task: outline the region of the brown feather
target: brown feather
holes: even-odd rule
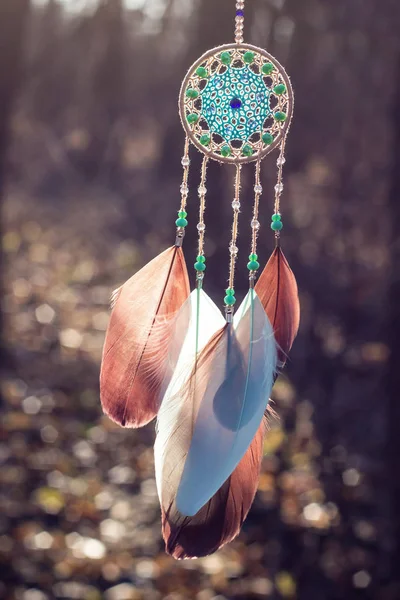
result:
[[[285,363],[288,355],[298,331],[300,316],[300,309],[296,279],[280,247],[276,247],[262,273],[255,287],[256,292],[265,310],[274,330],[276,341],[278,345],[278,355],[281,365]]]
[[[193,517],[184,517],[175,512],[171,504],[168,511],[162,510],[162,531],[167,553],[177,559],[195,558],[211,554],[234,539],[239,533],[253,502],[257,490],[261,463],[263,452],[263,441],[267,423],[264,418],[254,439],[243,458],[227,481],[206,505]]]
[[[100,379],[100,391],[103,410],[115,422],[126,427],[139,427],[148,423],[156,416],[159,406],[159,393],[161,385],[167,373],[167,362],[168,344],[175,316],[188,297],[190,291],[187,271],[182,250],[174,246],[163,252],[144,267],[113,294],[114,307],[111,316],[104,345]]]

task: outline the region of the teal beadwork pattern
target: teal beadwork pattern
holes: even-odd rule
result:
[[[247,141],[255,133],[262,130],[266,119],[272,114],[269,104],[270,91],[266,86],[262,77],[254,73],[248,65],[239,69],[229,64],[223,74],[215,74],[210,78],[201,94],[202,101],[201,116],[207,121],[210,131],[219,135],[227,142],[234,140],[240,140]],[[240,104],[238,108],[232,107],[232,104]]]
[[[190,140],[200,151],[221,162],[238,164],[258,160],[278,146],[289,128],[293,110],[293,94],[290,81],[285,71],[275,58],[263,50],[250,45],[229,44],[209,51],[194,63],[183,81],[179,102],[181,120]]]

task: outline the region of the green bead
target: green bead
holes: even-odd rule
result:
[[[272,221],[271,225],[271,229],[275,231],[280,231],[283,227],[283,223],[280,221]]]
[[[186,218],[187,216],[187,212],[185,211],[179,211],[178,213],[178,217],[181,218]]]
[[[220,56],[221,62],[225,65],[229,65],[231,62],[231,56],[230,52],[226,51],[223,51]]]
[[[199,272],[202,272],[206,270],[206,264],[205,266],[204,262],[196,262],[194,265],[195,270]]]
[[[197,263],[205,263],[206,259],[204,255],[198,255],[196,258]]]
[[[269,133],[264,133],[262,136],[262,140],[264,144],[269,145],[274,141],[273,135]]]
[[[232,288],[227,288],[225,291],[227,296],[234,296],[235,294],[235,290]]]
[[[258,255],[256,254],[250,254],[249,256],[249,260],[252,261],[257,261],[258,257]]]
[[[224,145],[221,149],[221,154],[223,157],[227,157],[230,156],[231,152],[231,148],[227,145]]]
[[[247,144],[242,148],[242,154],[249,157],[253,155],[253,150],[251,146]]]
[[[191,99],[195,99],[199,96],[199,92],[196,90],[192,88],[188,88],[186,91],[186,96]]]
[[[196,69],[196,74],[201,78],[205,78],[209,75],[208,74],[207,70],[203,67],[202,68],[201,66]]]
[[[260,265],[258,261],[255,260],[251,260],[247,265],[247,267],[250,271],[254,271],[259,269]]]
[[[272,221],[274,222],[281,221],[281,215],[278,213],[276,213],[272,215]]]
[[[236,302],[236,300],[235,296],[231,295],[226,295],[224,299],[224,301],[225,305],[229,306],[233,306]]]
[[[178,218],[175,222],[176,226],[179,227],[186,227],[188,225],[188,221],[184,218]]]
[[[274,66],[272,63],[268,62],[262,66],[262,73],[265,75],[269,75],[273,72],[274,68]]]
[[[187,116],[187,120],[189,124],[196,124],[199,119],[199,115],[195,113],[192,113]]]
[[[279,111],[277,111],[274,115],[275,120],[279,122],[283,122],[285,121],[287,117],[286,113]]]
[[[207,146],[209,145],[211,140],[209,135],[205,134],[201,136],[199,141],[202,145]]]
[[[249,51],[248,51],[243,55],[243,59],[245,63],[250,64],[254,62],[254,60],[255,56],[253,52]]]
[[[283,83],[276,85],[273,89],[274,93],[278,95],[281,95],[285,93],[286,91],[286,87]]]

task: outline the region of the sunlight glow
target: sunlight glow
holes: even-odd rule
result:
[[[56,0],[65,7],[68,12],[77,14],[82,13],[89,12],[95,9],[98,4],[98,0]],[[161,5],[161,9],[164,4],[163,0],[149,3],[147,0],[124,0],[124,4],[128,10],[145,9],[146,13],[152,16],[154,13],[158,13]],[[34,5],[43,7],[48,4],[49,0],[33,0]]]

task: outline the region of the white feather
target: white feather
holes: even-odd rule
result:
[[[177,317],[174,330],[179,332],[182,326],[187,327],[187,312],[191,312],[188,330],[177,361],[173,377],[165,387],[161,404],[157,419],[157,435],[154,449],[155,455],[155,467],[157,488],[160,502],[163,507],[168,506],[173,502],[182,473],[190,439],[185,443],[184,438],[192,433],[190,423],[186,422],[192,416],[190,411],[185,414],[184,422],[181,422],[185,396],[180,393],[188,379],[195,365],[196,358],[214,334],[225,325],[225,321],[220,310],[203,290],[196,289],[191,294]],[[171,338],[171,356],[175,357],[174,342],[174,334]],[[181,428],[182,436],[176,433]]]
[[[261,304],[255,292],[251,289],[234,325],[227,328],[221,341],[210,369],[210,377],[197,414],[189,449],[176,496],[176,506],[180,513],[187,516],[194,516],[219,489],[237,466],[253,439],[262,420],[274,379],[277,358],[275,341],[272,328]]]

